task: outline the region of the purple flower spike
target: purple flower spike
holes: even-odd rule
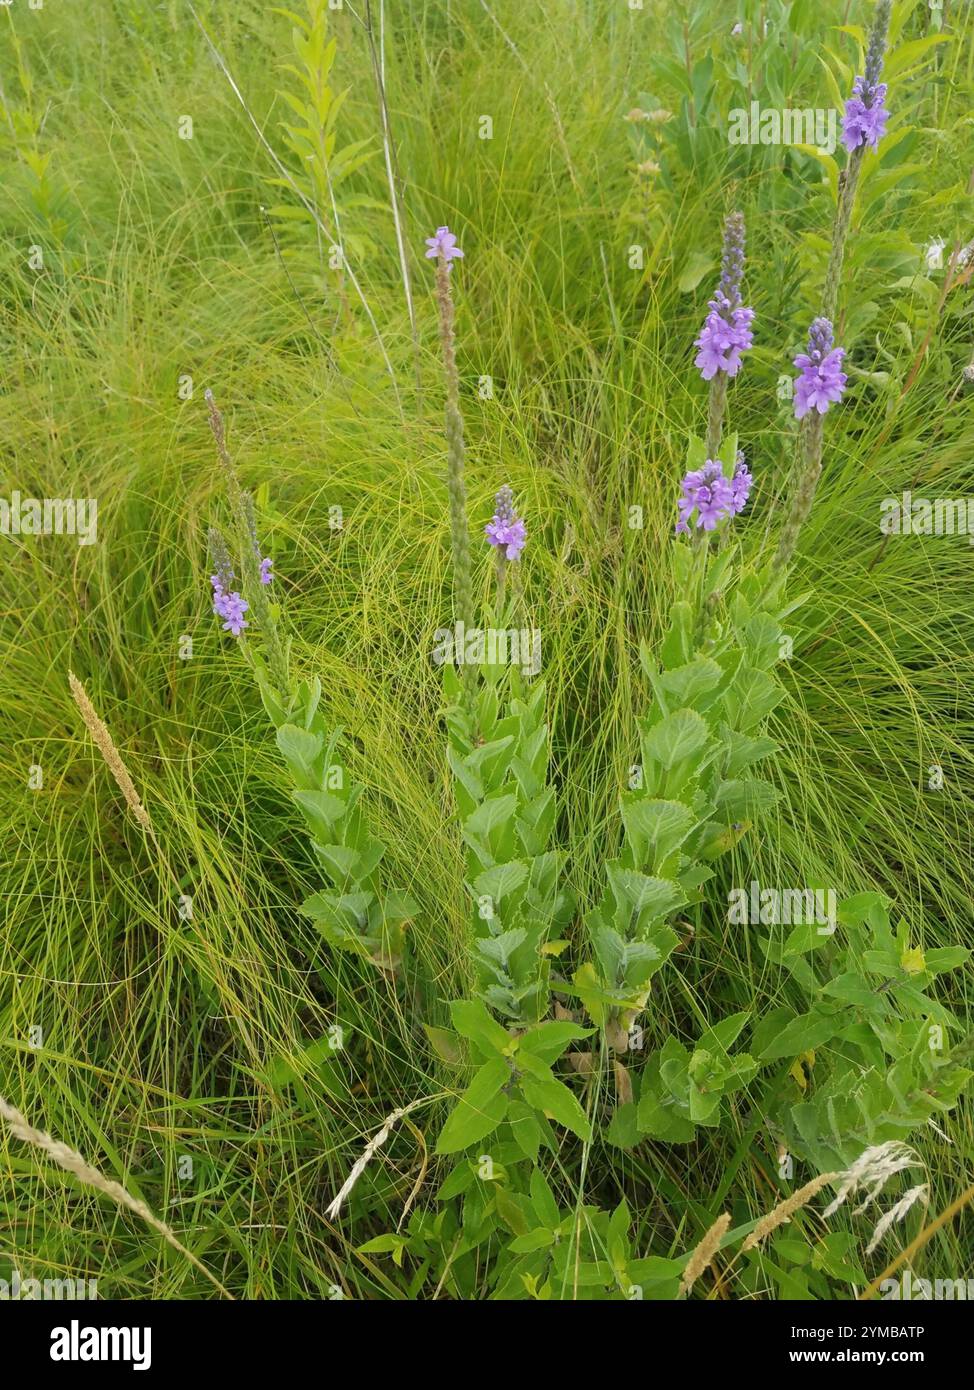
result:
[[[464,252],[456,245],[456,237],[446,225],[438,228],[433,236],[426,239],[427,250],[425,258],[435,260],[441,255],[444,259],[449,270],[451,260],[464,257]]]
[[[884,104],[887,87],[884,83],[870,84],[864,76],[857,76],[854,83],[853,94],[846,103],[843,125],[843,142],[850,153],[862,145],[868,145],[875,151],[886,132],[888,113]]]
[[[831,404],[841,400],[848,378],[840,368],[846,349],[833,347],[834,338],[832,324],[827,318],[815,318],[810,328],[808,353],[796,356],[793,364],[801,370],[795,384],[794,405],[796,418],[800,420],[812,409],[824,415]]]
[[[864,75],[856,77],[853,88],[853,94],[846,103],[843,125],[843,142],[850,153],[868,143],[874,151],[885,134],[888,113],[884,105],[888,85],[880,82],[883,64],[891,7],[889,0],[879,0],[866,54]]]
[[[215,599],[214,610],[219,616],[224,618],[223,630],[228,631],[235,637],[239,636],[243,630],[249,626],[248,622],[244,620],[243,614],[249,609],[249,605],[238,592],[222,593]]]
[[[741,305],[741,285],[744,263],[745,228],[742,214],[733,212],[727,219],[725,225],[720,278],[714,297],[708,304],[709,311],[703,328],[695,344],[700,350],[694,360],[704,380],[709,381],[721,370],[733,378],[740,369],[742,353],[752,346],[753,336],[751,329],[755,311]]]
[[[266,557],[260,560],[260,582],[264,585],[269,585],[272,581],[274,577],[270,570],[274,563],[272,557]]]
[[[728,216],[725,223],[721,265],[721,275],[718,287],[718,294],[723,296],[731,309],[741,304],[741,284],[743,276],[745,253],[745,226],[743,216],[740,212],[734,212]]]
[[[503,549],[505,558],[511,561],[517,561],[526,543],[526,529],[524,521],[516,515],[513,505],[513,492],[506,483],[497,493],[495,499],[495,513],[492,519],[485,527],[485,534],[490,545],[500,550]]]
[[[721,462],[707,459],[702,468],[688,472],[681,482],[681,495],[678,501],[679,519],[675,527],[677,534],[686,534],[690,529],[690,523],[695,514],[695,526],[706,531],[713,531],[720,521],[742,511],[748,499],[752,479],[744,461],[743,453],[739,452],[734,477],[730,481],[725,477]]]

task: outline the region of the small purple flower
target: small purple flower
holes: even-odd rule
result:
[[[740,449],[737,454],[735,472],[731,481],[732,498],[730,506],[732,515],[737,515],[743,510],[748,500],[753,479],[746,463],[744,452]]]
[[[888,113],[884,104],[887,87],[885,83],[869,84],[865,76],[857,76],[854,83],[853,94],[847,101],[843,121],[843,142],[850,153],[860,146],[868,144],[873,150],[877,150],[880,139],[885,135]]]
[[[725,223],[720,279],[714,297],[708,303],[709,311],[703,328],[695,344],[700,350],[694,360],[704,380],[709,381],[721,370],[731,377],[736,376],[741,364],[741,354],[752,346],[753,336],[751,329],[755,311],[741,305],[741,286],[744,264],[745,228],[741,213],[731,213]]]
[[[495,499],[495,513],[492,519],[485,527],[485,534],[490,545],[503,550],[506,560],[517,561],[526,543],[526,529],[524,521],[516,515],[513,504],[513,492],[506,483],[497,493]]]
[[[735,506],[736,497],[734,484],[724,476],[721,462],[707,459],[701,469],[688,471],[681,483],[681,495],[678,501],[679,520],[676,524],[676,533],[683,534],[689,532],[691,517],[696,513],[695,525],[706,531],[713,531],[719,522],[742,508],[746,499],[746,488],[740,506]],[[750,475],[746,481],[749,488]]]
[[[447,226],[440,226],[433,236],[426,239],[426,244],[429,249],[425,253],[427,259],[436,259],[442,255],[449,270],[451,260],[464,257],[464,252],[456,245],[456,237]]]
[[[274,577],[270,570],[274,563],[272,557],[266,557],[261,559],[260,564],[260,581],[262,585],[269,585],[272,581]]]
[[[799,368],[800,374],[795,383],[794,407],[796,418],[800,420],[812,409],[824,415],[831,404],[840,400],[846,387],[847,378],[840,368],[846,349],[833,347],[834,338],[832,323],[827,319],[820,317],[814,320],[810,328],[808,354],[799,354],[794,360],[794,365]]]
[[[235,637],[240,635],[243,630],[249,626],[248,622],[244,620],[243,614],[249,609],[249,605],[238,592],[226,593],[221,593],[215,598],[214,609],[218,616],[224,618],[223,630],[228,631]]]

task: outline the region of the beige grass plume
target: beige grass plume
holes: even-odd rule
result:
[[[729,1227],[731,1219],[730,1214],[725,1212],[713,1223],[697,1246],[692,1252],[685,1268],[677,1297],[683,1297],[689,1292],[696,1281],[707,1269],[713,1261],[721,1242]]]
[[[165,1238],[167,1242],[188,1259],[225,1297],[232,1299],[232,1295],[201,1262],[182,1244],[168,1225],[155,1216],[145,1202],[132,1196],[120,1183],[107,1177],[87,1162],[83,1156],[47,1133],[33,1127],[22,1113],[0,1096],[0,1118],[4,1121],[15,1138],[43,1152],[59,1166],[76,1177],[81,1183],[103,1193],[119,1206],[131,1210]]]
[[[71,692],[85,723],[135,818],[155,841],[154,830],[133,782],[116,747],[108,729],[95,710],[80,681],[69,671],[68,675]]]
[[[824,1186],[844,1176],[838,1172],[829,1172],[816,1177],[778,1204],[768,1213],[761,1217],[741,1247],[742,1254],[756,1247],[772,1231],[789,1222],[793,1214],[805,1206]]]

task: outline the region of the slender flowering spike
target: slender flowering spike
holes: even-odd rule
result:
[[[228,549],[222,533],[216,527],[210,527],[208,534],[208,546],[215,573],[210,576],[215,600],[224,593],[230,591],[235,577]]]
[[[233,520],[232,540],[241,571],[241,590],[248,595],[249,602],[232,586],[235,580],[228,547],[220,532],[211,527],[209,539],[215,574],[210,578],[214,588],[214,612],[225,620],[222,627],[236,637],[250,625],[242,615],[252,609],[263,642],[272,680],[280,695],[285,695],[291,687],[286,648],[281,639],[276,613],[263,589],[271,581],[270,560],[263,559],[258,537],[253,499],[243,488],[227,446],[225,424],[212,392],[208,388],[204,394],[210,424],[224,476]]]
[[[709,455],[717,454],[719,448],[729,379],[736,376],[741,366],[742,354],[752,346],[753,336],[751,326],[755,312],[741,303],[741,286],[744,265],[745,231],[743,216],[735,211],[725,221],[720,278],[714,296],[708,303],[708,315],[695,345],[699,350],[694,361],[704,380],[710,382],[706,447]]]
[[[464,252],[456,245],[456,237],[447,226],[440,226],[432,237],[426,239],[427,250],[425,254],[427,259],[435,260],[441,256],[445,259],[447,270],[452,259],[464,258]]]
[[[794,405],[796,419],[800,420],[812,409],[824,415],[831,404],[840,401],[848,379],[841,369],[841,363],[846,349],[833,347],[833,327],[828,319],[820,317],[814,320],[810,328],[808,353],[796,356],[793,364],[801,370],[795,384]]]
[[[848,162],[839,179],[839,194],[829,259],[823,291],[822,311],[825,318],[835,318],[846,242],[849,233],[859,178],[867,145],[875,148],[885,132],[887,116],[884,105],[886,87],[880,80],[891,10],[891,0],[878,0],[868,45],[864,76],[856,78],[853,94],[847,103],[843,124],[843,140],[849,152]]]
[[[729,306],[733,308],[741,304],[741,282],[743,277],[745,241],[745,228],[743,216],[740,212],[734,212],[726,218],[722,251],[721,274],[717,292],[725,297]]]
[[[459,400],[460,386],[456,359],[455,312],[450,288],[449,271],[451,259],[463,255],[448,228],[442,227],[427,242],[427,257],[436,260],[436,288],[446,383],[446,404],[445,417],[448,465],[448,483],[455,605],[458,616],[467,627],[475,627],[471,554],[466,516],[465,462],[464,432]],[[475,679],[475,667],[470,663],[463,668],[469,694]]]
[[[495,514],[485,528],[485,533],[489,544],[497,548],[507,560],[517,561],[526,543],[526,529],[524,521],[516,515],[513,505],[513,495],[509,486],[505,484],[497,493],[495,499]]]
[[[856,77],[853,88],[853,95],[847,100],[843,125],[843,140],[849,153],[862,146],[868,144],[875,150],[884,134],[888,115],[884,105],[887,88],[886,84],[880,82],[891,6],[889,0],[880,0],[870,35],[863,75]]]

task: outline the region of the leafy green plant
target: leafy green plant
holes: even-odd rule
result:
[[[295,62],[285,65],[283,71],[294,80],[294,90],[280,89],[278,96],[290,109],[293,119],[282,122],[284,145],[295,163],[289,177],[269,177],[271,186],[292,192],[296,186],[306,201],[278,203],[269,208],[269,214],[283,224],[312,223],[317,235],[317,256],[325,283],[324,266],[340,273],[343,264],[342,245],[358,259],[367,248],[367,239],[346,222],[346,215],[362,207],[381,206],[373,199],[348,193],[341,185],[373,156],[376,148],[371,137],[338,146],[338,119],[349,89],[335,93],[330,80],[337,51],[337,38],[328,36],[328,0],[306,0],[306,15],[279,7],[273,11],[291,21]],[[335,228],[335,250],[321,243],[319,220]]]

